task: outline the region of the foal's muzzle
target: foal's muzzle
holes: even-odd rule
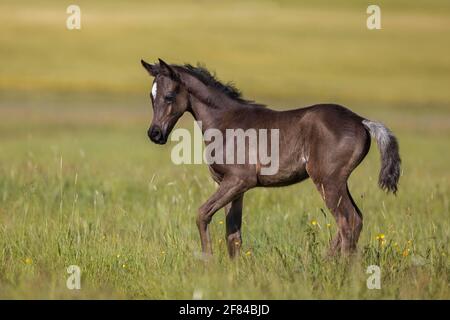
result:
[[[159,126],[154,125],[150,127],[147,133],[151,141],[158,144],[165,144],[167,141],[167,137]]]

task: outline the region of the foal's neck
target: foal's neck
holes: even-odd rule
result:
[[[189,111],[193,116],[196,121],[202,121],[202,131],[212,128],[221,129],[225,124],[227,116],[231,114],[240,110],[240,107],[237,105],[224,103],[223,105],[217,106],[215,105],[213,106],[193,96],[192,95],[190,102],[191,107]]]
[[[180,70],[180,76],[182,81],[190,93],[190,111],[196,121],[202,121],[202,128],[203,132],[208,129],[211,128],[223,129],[226,125],[226,119],[234,113],[242,111],[242,105],[238,102],[227,96],[227,94],[206,85],[201,81],[195,77],[181,69]]]

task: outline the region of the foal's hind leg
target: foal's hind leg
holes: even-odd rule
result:
[[[370,146],[370,138],[367,132],[360,123],[352,123],[352,121],[348,121],[342,126],[346,130],[341,132],[322,131],[323,138],[322,144],[316,145],[315,148],[310,149],[310,156],[306,166],[307,171],[323,198],[327,206],[332,213],[337,223],[339,229],[338,233],[331,243],[330,253],[333,254],[340,252],[346,255],[356,250],[356,246],[362,227],[362,217],[361,213],[352,199],[347,186],[347,180],[351,173],[356,168],[366,155]]]
[[[348,190],[346,181],[336,181],[329,180],[328,182],[318,183],[316,185],[330,211],[333,213],[339,229],[337,234],[332,241],[329,253],[331,255],[338,253],[340,249],[342,254],[347,255],[355,251],[357,242],[362,228],[362,214],[354,203]]]
[[[242,215],[243,199],[243,195],[233,201],[225,207],[226,221],[226,238],[229,255],[232,258],[238,256],[242,243],[241,233]]]
[[[363,224],[362,215],[357,207],[352,200],[350,193],[349,193],[347,184],[345,184],[345,191],[340,192],[340,197],[342,197],[341,203],[339,207],[336,211],[338,215],[337,221],[341,238],[341,252],[344,254],[348,254],[356,251],[357,242],[359,238],[362,228]]]

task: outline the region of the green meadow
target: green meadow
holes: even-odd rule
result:
[[[80,299],[84,298],[189,299],[449,299],[450,175],[450,2],[446,1],[380,1],[382,30],[367,30],[366,25],[366,1],[98,1],[76,0],[81,9],[81,30],[66,29],[67,7],[73,1],[1,1],[0,8],[0,298]],[[376,143],[349,180],[350,189],[365,218],[357,256],[352,259],[325,259],[325,253],[336,227],[333,219],[311,181],[284,188],[250,190],[244,199],[242,256],[231,262],[226,251],[223,209],[214,216],[211,226],[214,256],[207,264],[199,258],[200,243],[195,220],[198,207],[216,190],[205,165],[174,165],[169,157],[174,141],[164,146],[152,145],[146,135],[152,116],[149,94],[152,80],[140,65],[141,57],[151,62],[161,58],[171,63],[203,63],[225,81],[231,81],[249,98],[281,110],[325,102],[341,103],[364,117],[383,122],[399,137],[402,171],[398,196],[384,194],[376,185],[380,164]],[[366,268],[373,264],[381,267],[381,290],[368,290]],[[81,268],[81,290],[69,290],[66,286],[70,264]],[[186,114],[176,126],[191,129],[193,119]]]

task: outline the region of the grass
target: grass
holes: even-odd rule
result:
[[[194,292],[206,299],[225,298],[300,299],[304,298],[397,299],[449,299],[449,226],[450,100],[450,46],[446,40],[450,32],[446,1],[395,3],[382,2],[383,31],[365,30],[365,2],[353,1],[341,6],[319,2],[315,5],[292,2],[258,2],[190,3],[96,2],[79,1],[83,16],[81,32],[65,31],[65,4],[50,0],[39,4],[3,1],[0,5],[1,72],[0,83],[0,298],[193,298]],[[286,188],[250,190],[245,197],[242,256],[235,262],[228,261],[224,239],[224,213],[218,211],[211,224],[214,258],[206,265],[199,258],[200,243],[195,223],[196,209],[216,190],[205,166],[176,166],[170,162],[171,144],[163,147],[150,144],[145,134],[151,115],[148,98],[149,79],[138,63],[142,56],[153,60],[160,56],[174,62],[201,61],[214,68],[222,79],[233,80],[249,97],[281,107],[328,101],[341,102],[366,117],[383,121],[398,135],[404,167],[398,197],[384,194],[376,185],[380,158],[374,143],[367,158],[352,175],[349,186],[365,218],[358,256],[352,261],[323,259],[336,225],[310,181]],[[382,269],[381,290],[367,290],[365,269],[374,263]],[[78,265],[82,271],[81,291],[66,289],[67,266]],[[178,126],[192,128],[191,119],[186,115]]]

